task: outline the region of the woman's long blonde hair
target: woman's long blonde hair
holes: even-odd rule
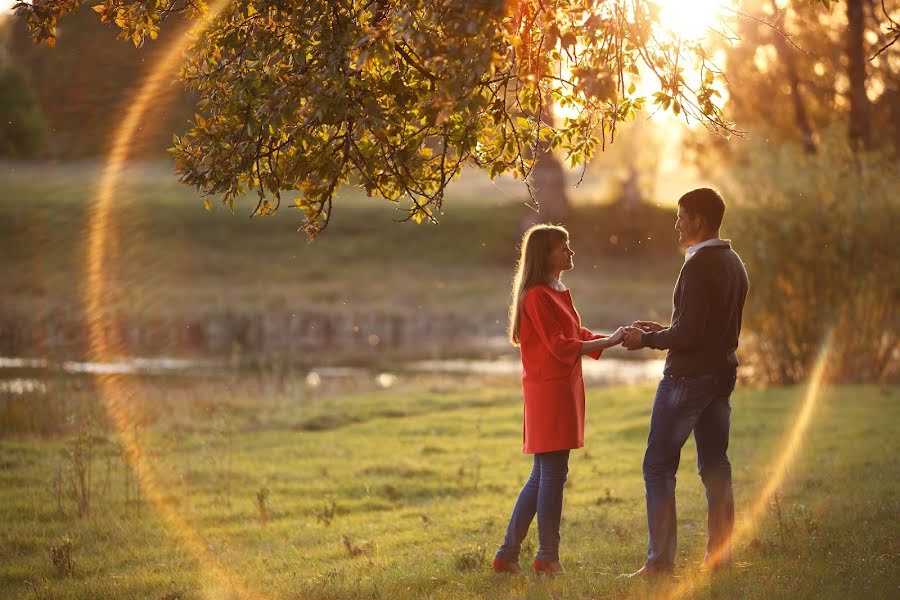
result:
[[[509,339],[513,345],[519,346],[519,329],[522,304],[526,290],[536,284],[547,283],[550,274],[548,266],[550,253],[560,244],[568,241],[569,235],[566,229],[561,226],[538,224],[529,228],[524,234],[520,247],[520,256],[513,281],[511,302],[509,310]]]

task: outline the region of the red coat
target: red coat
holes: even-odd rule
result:
[[[569,291],[559,292],[547,285],[541,284],[526,289],[519,326],[520,349],[523,367],[522,383],[524,396],[523,452],[531,454],[584,447],[585,396],[580,354],[581,342],[606,337],[592,332],[582,326]],[[602,350],[588,355],[595,359],[600,359]]]

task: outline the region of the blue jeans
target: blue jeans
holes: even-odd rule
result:
[[[696,442],[699,472],[706,491],[708,508],[707,560],[715,553],[720,561],[730,561],[730,545],[734,519],[734,505],[730,462],[727,457],[730,423],[730,396],[735,387],[736,371],[689,377],[666,376],[660,381],[653,406],[647,448],[643,463],[649,532],[647,566],[660,570],[672,570],[675,564],[677,537],[677,525],[675,496],[676,474],[679,465],[681,450],[692,430]]]
[[[510,520],[504,542],[496,553],[498,557],[513,562],[518,562],[521,545],[527,535],[530,525],[536,514],[538,523],[539,549],[535,558],[544,561],[559,561],[560,526],[563,498],[563,489],[567,478],[569,449],[551,452],[535,454],[532,472],[519,495]]]

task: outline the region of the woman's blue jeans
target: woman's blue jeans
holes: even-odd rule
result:
[[[567,480],[569,449],[551,452],[535,454],[532,472],[520,493],[511,517],[504,542],[497,552],[497,556],[508,561],[517,562],[522,544],[532,521],[537,514],[539,542],[540,546],[535,558],[542,561],[559,561],[560,526],[564,485]]]

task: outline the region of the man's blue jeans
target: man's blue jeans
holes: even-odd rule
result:
[[[730,423],[730,396],[735,387],[736,370],[721,373],[687,377],[664,376],[659,384],[652,411],[648,443],[643,465],[646,493],[649,536],[646,566],[659,570],[672,570],[675,564],[677,537],[675,489],[681,449],[693,430],[697,448],[699,472],[706,490],[708,512],[707,560],[714,556],[720,562],[730,561],[730,545],[734,519],[734,505],[730,462],[727,457]]]
[[[539,549],[535,558],[544,561],[559,561],[560,526],[563,498],[563,488],[567,479],[569,450],[534,454],[533,468],[530,476],[521,491],[511,517],[504,542],[497,552],[497,556],[508,561],[517,562],[522,544],[536,513],[538,522]]]

